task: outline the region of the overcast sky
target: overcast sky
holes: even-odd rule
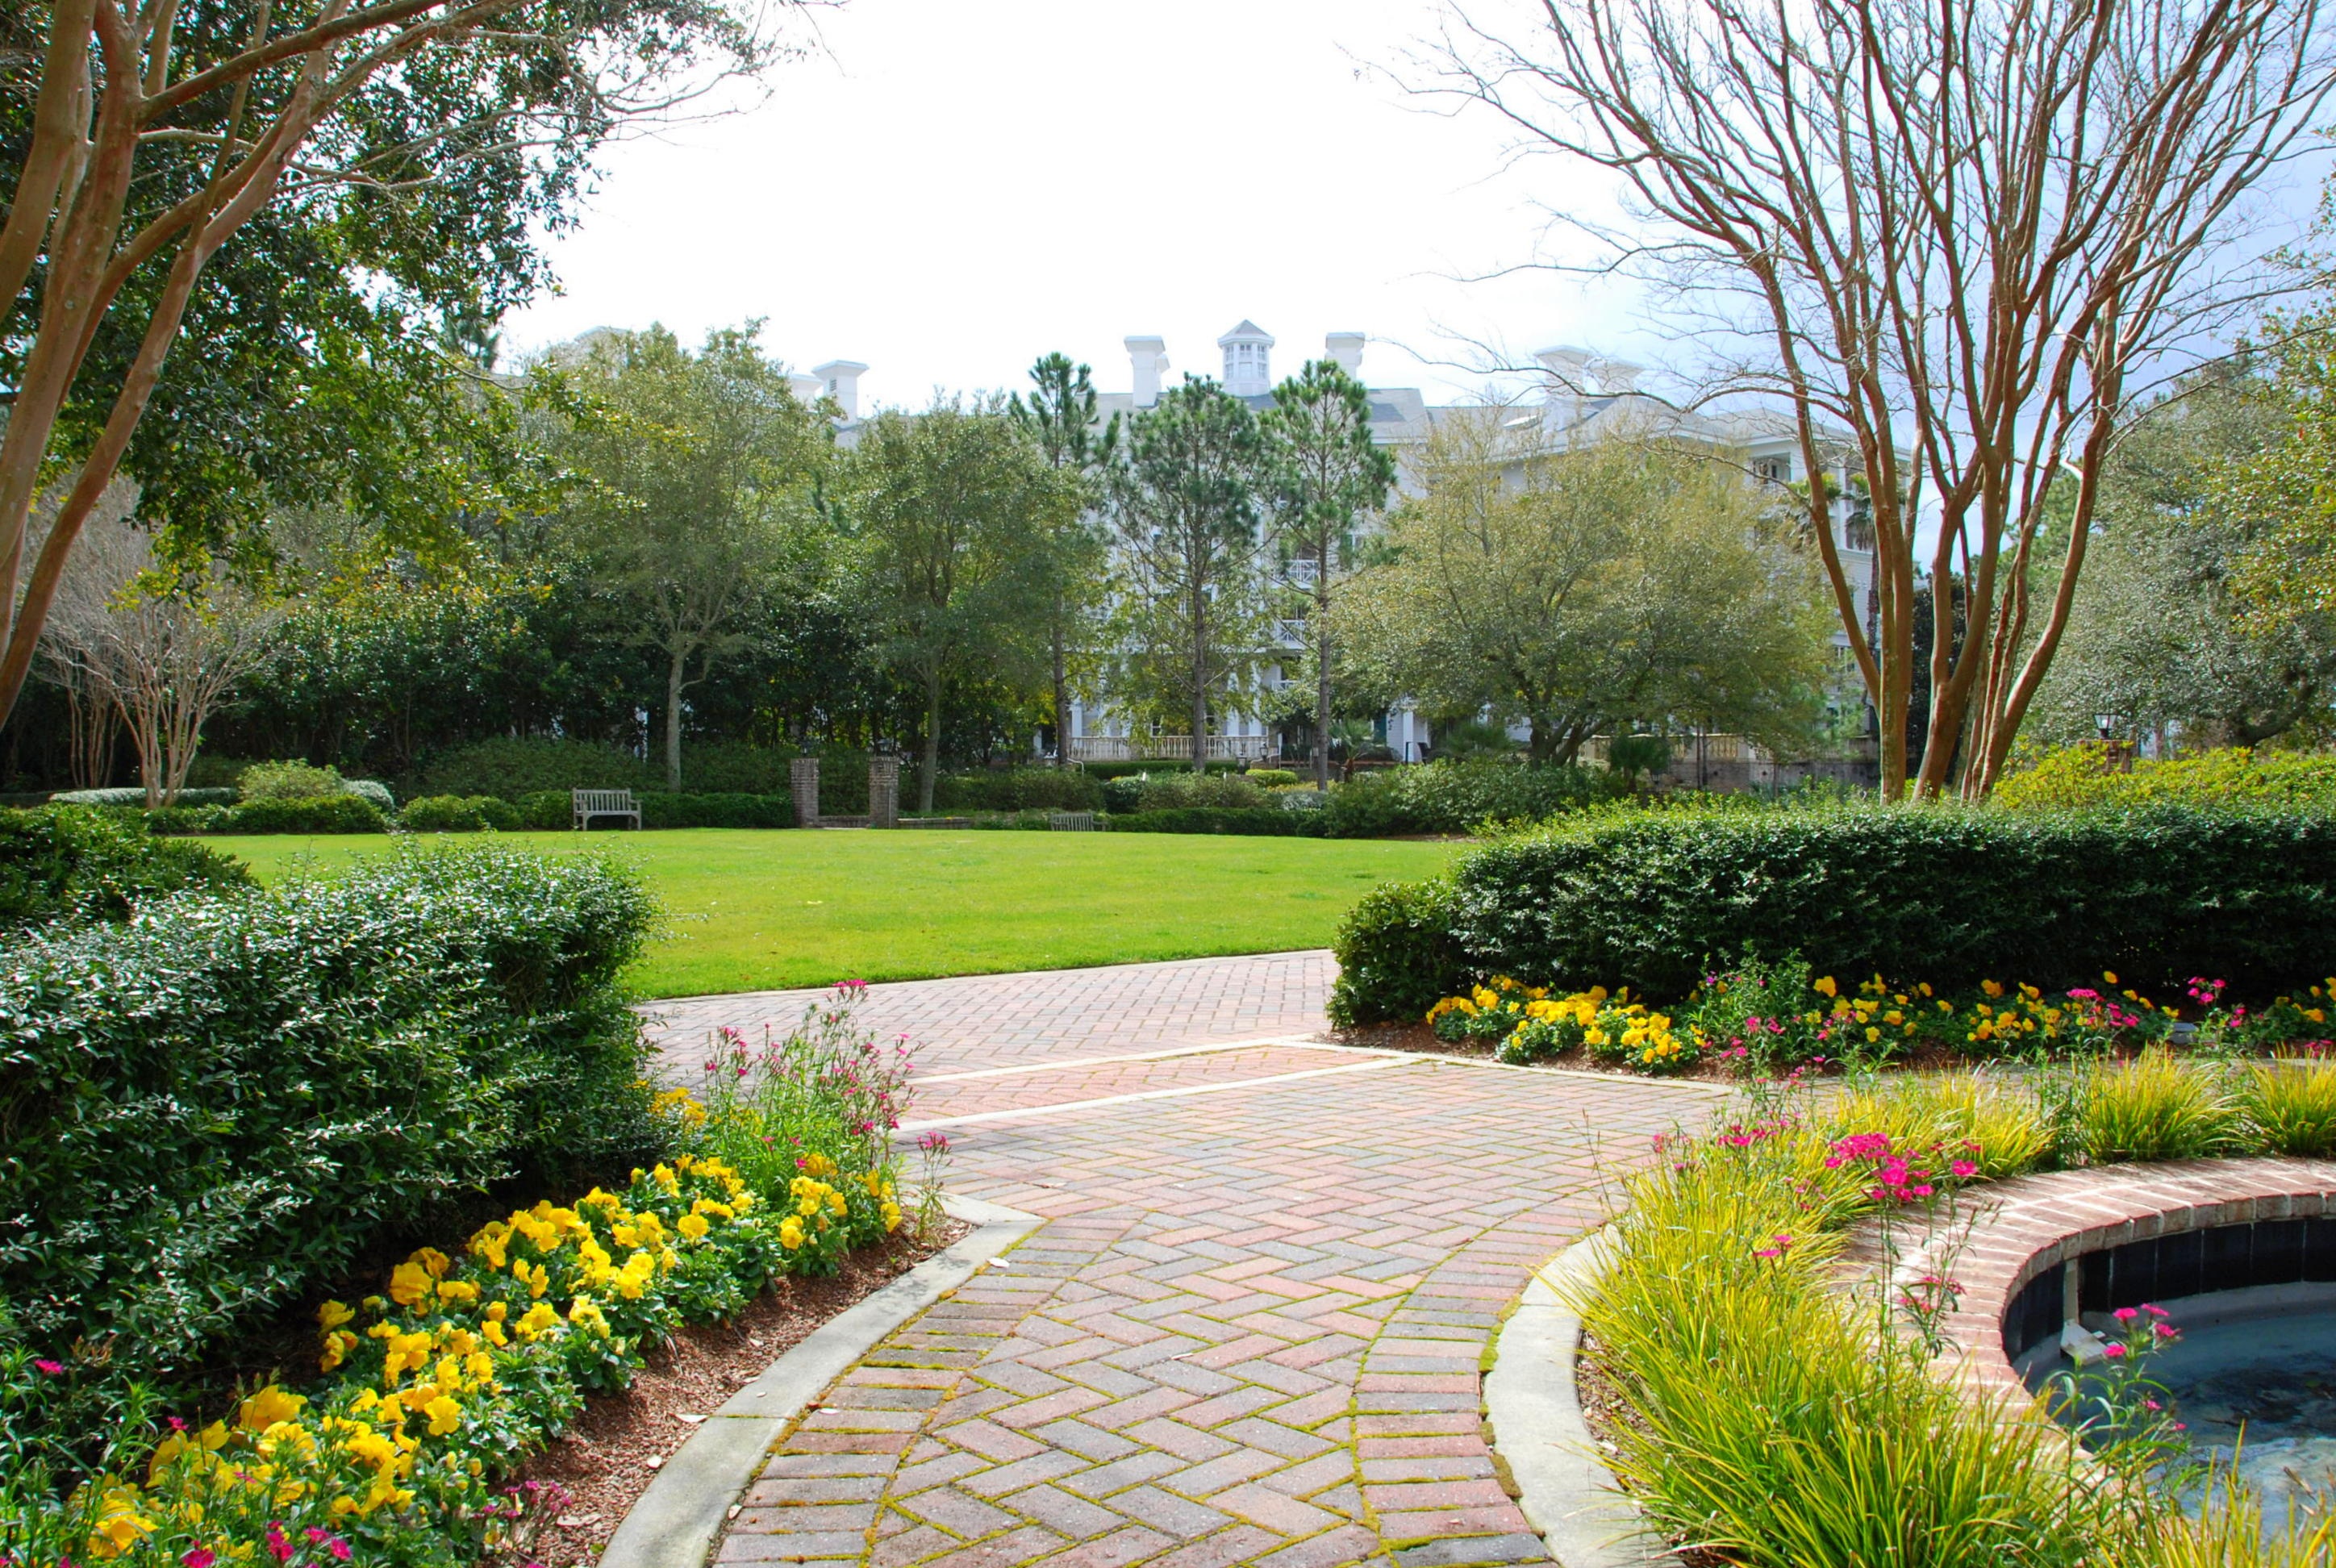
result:
[[[1093,364],[1103,390],[1130,386],[1124,336],[1146,332],[1166,337],[1173,371],[1220,372],[1216,336],[1246,317],[1277,336],[1276,376],[1295,371],[1333,329],[1370,334],[1364,376],[1375,385],[1426,385],[1438,398],[1477,391],[1477,371],[1426,361],[1470,360],[1466,339],[1520,354],[1566,340],[1613,354],[1634,347],[1627,300],[1591,297],[1580,281],[1543,273],[1479,284],[1461,280],[1533,256],[1544,226],[1534,204],[1567,196],[1552,163],[1502,175],[1504,132],[1487,116],[1448,117],[1368,68],[1395,64],[1436,20],[1428,0],[853,0],[819,17],[822,53],[774,70],[767,100],[744,112],[616,149],[579,230],[552,246],[565,291],[510,320],[505,344],[521,352],[600,326],[665,324],[686,336],[761,316],[767,347],[799,369],[835,357],[869,363],[862,404],[921,404],[935,388],[1018,387],[1032,359],[1056,348]]]

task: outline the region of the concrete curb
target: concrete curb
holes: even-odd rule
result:
[[[663,1466],[618,1528],[599,1559],[599,1568],[702,1568],[735,1503],[752,1481],[770,1448],[823,1391],[888,1334],[973,1276],[989,1260],[1006,1251],[1045,1223],[1039,1216],[973,1199],[944,1195],[947,1212],[977,1226],[973,1232],[835,1317],[784,1354],[708,1418]]]
[[[1516,1485],[1520,1509],[1543,1541],[1552,1561],[1572,1568],[1678,1568],[1678,1559],[1643,1528],[1637,1511],[1616,1487],[1615,1478],[1602,1463],[1577,1398],[1574,1376],[1583,1325],[1565,1298],[1593,1286],[1609,1263],[1610,1233],[1602,1230],[1566,1249],[1533,1277],[1495,1341],[1495,1361],[1482,1384],[1494,1448]]]

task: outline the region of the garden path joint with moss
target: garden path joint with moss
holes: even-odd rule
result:
[[[869,1027],[913,1034],[924,1081],[903,1136],[939,1130],[954,1143],[951,1190],[1044,1216],[1045,1225],[980,1276],[884,1339],[813,1407],[749,1485],[716,1562],[908,1564],[1323,1568],[1360,1562],[1430,1568],[1546,1561],[1546,1553],[1497,1475],[1481,1417],[1480,1364],[1504,1310],[1536,1268],[1601,1216],[1601,1173],[1713,1105],[1712,1086],[1572,1075],[1322,1044],[1329,956],[1315,952],[871,988],[861,1012]],[[709,1023],[790,1018],[805,997],[765,994],[655,1008],[671,1071],[686,1075]]]

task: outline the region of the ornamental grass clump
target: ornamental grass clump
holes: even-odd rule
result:
[[[2074,1099],[2073,1148],[2093,1163],[2194,1158],[2234,1152],[2245,1146],[2241,1106],[2224,1090],[2217,1073],[2185,1065],[2163,1046],[2155,1046],[2127,1064],[2091,1070],[2080,1079]]]
[[[2153,1516],[2148,1503],[2120,1477],[2080,1475],[2066,1437],[2038,1412],[1977,1407],[1930,1373],[1928,1354],[1878,1311],[1829,1291],[1844,1225],[1881,1205],[1955,1180],[1946,1170],[1921,1182],[1883,1134],[1834,1141],[1789,1122],[1668,1144],[1666,1164],[1629,1183],[1611,1269],[1579,1306],[1604,1371],[1629,1407],[1614,1432],[1613,1469],[1661,1533],[1745,1564],[1792,1568],[1812,1563],[2068,1564],[2097,1563],[2108,1544],[2142,1538]]]
[[[2290,1156],[2325,1157],[2336,1154],[2336,1063],[2324,1057],[2285,1056],[2253,1066],[2238,1080],[2235,1098],[2253,1131],[2254,1140],[2267,1153]]]

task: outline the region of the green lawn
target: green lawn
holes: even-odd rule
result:
[[[1433,875],[1460,846],[1455,843],[1156,834],[686,830],[617,834],[512,833],[502,840],[560,852],[612,852],[639,865],[664,902],[669,925],[632,976],[639,995],[663,997],[822,984],[846,978],[886,979],[1073,967],[1325,946],[1355,899],[1378,882]],[[325,872],[389,848],[386,838],[282,835],[208,840],[245,859],[266,882],[313,867]]]

